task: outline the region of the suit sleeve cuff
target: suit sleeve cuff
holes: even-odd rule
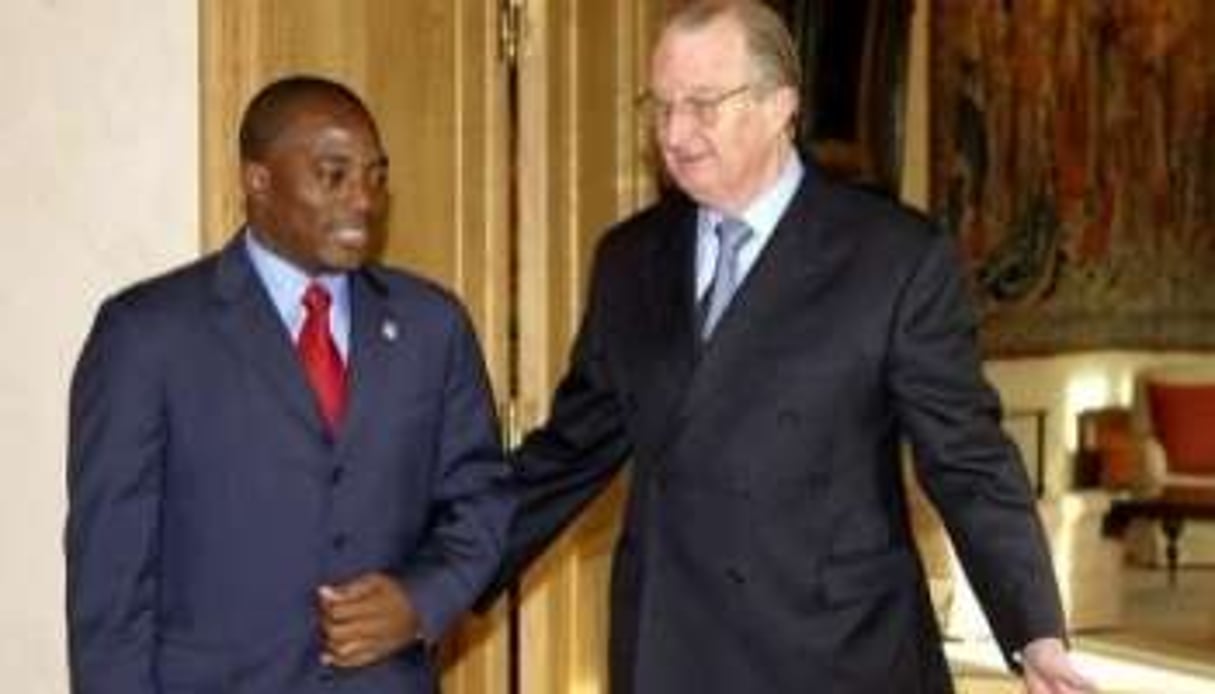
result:
[[[428,643],[434,643],[440,640],[465,608],[465,590],[454,580],[444,572],[431,567],[409,567],[401,573],[401,581],[419,620],[419,638]]]

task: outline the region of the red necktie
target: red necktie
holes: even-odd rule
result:
[[[298,338],[297,348],[311,386],[317,398],[321,413],[330,433],[336,433],[341,420],[345,404],[346,388],[344,365],[330,331],[329,320],[330,294],[321,284],[312,281],[308,286],[301,300],[307,313]]]

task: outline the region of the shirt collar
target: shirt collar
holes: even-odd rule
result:
[[[804,176],[805,169],[800,157],[794,150],[787,159],[777,179],[748,204],[740,217],[751,228],[753,235],[749,241],[758,241],[760,246],[765,245],[767,240],[772,234],[795,194]],[[711,233],[714,228],[726,215],[719,211],[708,207],[700,207],[698,219],[698,228],[701,234]]]
[[[301,298],[310,281],[318,281],[329,291],[332,299],[333,330],[341,348],[345,343],[344,336],[348,328],[349,282],[346,273],[328,273],[312,277],[271,250],[258,240],[251,227],[246,227],[244,236],[246,250],[255,270],[269,294],[277,312],[294,335],[302,323],[303,313]]]

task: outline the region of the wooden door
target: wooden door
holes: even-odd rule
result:
[[[498,13],[494,3],[478,0],[209,0],[201,2],[203,127],[203,246],[214,249],[229,237],[241,219],[236,143],[239,117],[248,99],[260,86],[281,75],[308,71],[336,78],[362,94],[378,120],[391,163],[391,201],[385,261],[413,268],[453,289],[468,305],[482,342],[496,392],[505,393],[508,373],[506,336],[512,298],[509,293],[507,68],[498,58]],[[445,644],[444,691],[453,694],[491,694],[508,691],[505,607],[500,607],[486,620],[468,620]]]
[[[549,398],[564,366],[583,303],[593,245],[608,225],[635,210],[652,196],[653,184],[644,128],[636,116],[635,97],[643,90],[650,37],[663,3],[650,0],[527,0],[518,68],[519,266],[518,402],[524,424],[536,423],[547,411]],[[607,614],[610,564],[626,482],[619,479],[560,539],[521,582],[519,614],[519,691],[525,694],[593,694],[606,691]]]

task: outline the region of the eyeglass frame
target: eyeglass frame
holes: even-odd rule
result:
[[[648,90],[637,97],[635,103],[649,122],[656,128],[666,127],[678,110],[685,110],[697,126],[707,128],[715,125],[720,116],[720,109],[722,105],[739,96],[755,91],[759,87],[755,83],[747,82],[713,96],[687,96],[671,101],[661,99]]]

